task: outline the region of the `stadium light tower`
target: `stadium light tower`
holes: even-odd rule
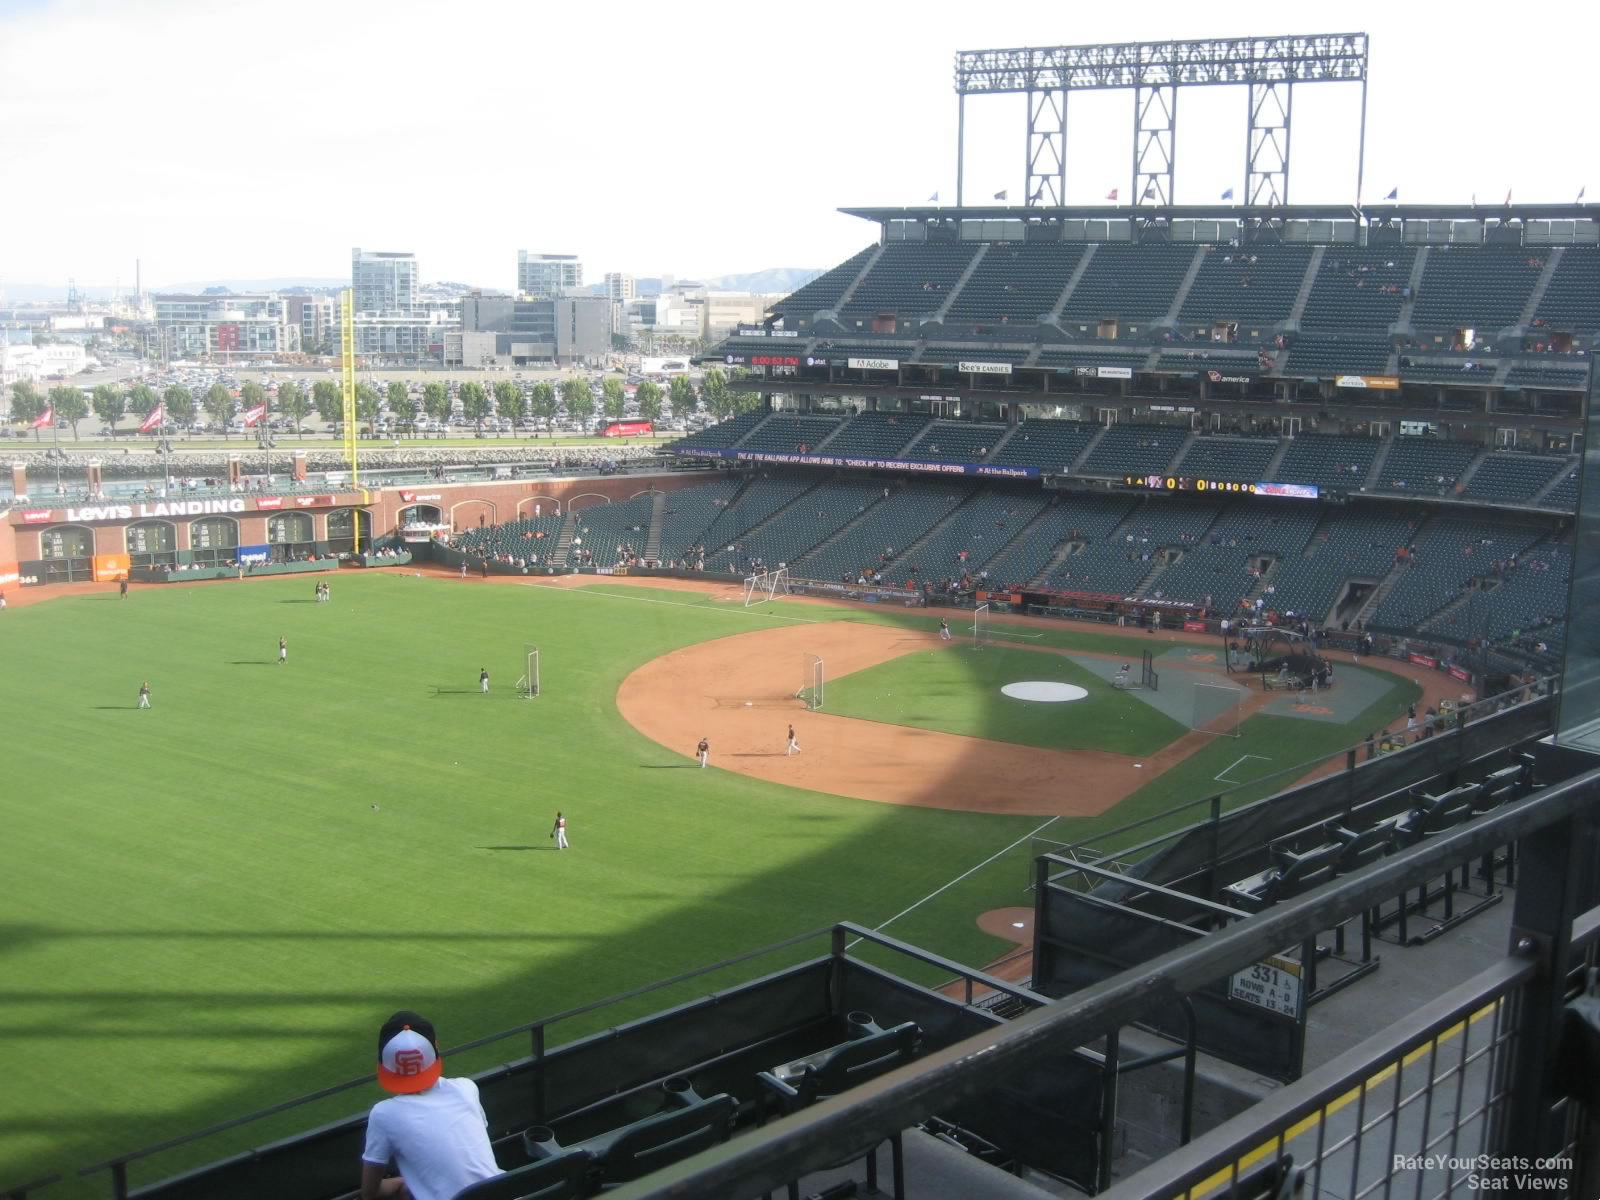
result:
[[[958,96],[957,205],[963,204],[965,108],[968,95],[1023,93],[1026,97],[1027,124],[1024,197],[1031,207],[1060,207],[1065,205],[1068,101],[1070,92],[1085,90],[1133,90],[1134,136],[1129,204],[1159,207],[1173,205],[1177,98],[1181,86],[1248,86],[1246,171],[1243,204],[1276,207],[1288,203],[1291,117],[1294,85],[1307,83],[1360,82],[1361,108],[1355,201],[1359,205],[1363,178],[1368,42],[1366,33],[1347,33],[960,51],[955,59],[955,89]]]

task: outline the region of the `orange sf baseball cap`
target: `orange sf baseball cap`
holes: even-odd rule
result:
[[[439,1080],[442,1070],[442,1059],[439,1055],[434,1028],[430,1022],[415,1012],[403,1010],[394,1014],[381,1028],[378,1041],[379,1050],[377,1070],[378,1081],[385,1090],[398,1094],[412,1094],[428,1090]]]

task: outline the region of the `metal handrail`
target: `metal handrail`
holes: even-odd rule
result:
[[[446,1057],[463,1054],[506,1040],[546,1030],[555,1025],[757,959],[827,935],[832,938],[831,955],[840,956],[844,953],[845,934],[953,973],[968,983],[968,1004],[972,984],[980,984],[993,990],[1041,1006],[1050,999],[1022,985],[999,978],[873,930],[849,922],[818,928],[685,972],[559,1012],[549,1016],[450,1047],[440,1053]],[[369,1073],[207,1127],[129,1151],[79,1169],[80,1178],[105,1170],[122,1171],[131,1163],[373,1083],[374,1076]]]
[[[830,934],[833,926],[812,929],[784,940],[661,980],[442,1050],[441,1057],[458,1055],[507,1039],[524,1035],[656,991]],[[116,1155],[78,1170],[80,1177],[115,1168],[305,1105],[329,1098],[343,1092],[370,1085],[375,1079],[375,1073],[366,1074],[194,1131]]]
[[[966,1099],[1001,1084],[1045,1053],[1080,1047],[1212,983],[1232,971],[1333,926],[1448,869],[1571,816],[1600,797],[1600,769],[1543,790],[1526,799],[1239,922],[1233,926],[1072,994],[1068,998],[934,1053],[841,1095],[786,1117],[737,1142],[692,1157],[612,1193],[615,1200],[648,1200],[760,1193],[799,1178],[822,1163],[838,1162],[862,1153],[956,1099]]]
[[[1242,1113],[1181,1148],[1162,1157],[1103,1194],[1108,1200],[1148,1200],[1148,1196],[1181,1194],[1228,1168],[1272,1136],[1270,1131],[1288,1129],[1320,1111],[1388,1063],[1435,1038],[1527,983],[1540,969],[1532,958],[1507,957]],[[1600,910],[1599,906],[1575,918],[1569,943],[1575,950],[1600,939]]]

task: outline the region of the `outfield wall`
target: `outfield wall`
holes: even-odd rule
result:
[[[109,501],[53,507],[46,505],[13,507],[0,526],[0,588],[9,573],[13,583],[43,583],[47,574],[42,565],[68,558],[83,564],[72,577],[90,578],[89,558],[110,560],[136,551],[129,534],[137,525],[171,534],[171,552],[187,563],[201,547],[202,530],[218,521],[229,522],[236,547],[261,547],[286,540],[272,535],[284,514],[298,513],[309,519],[309,537],[292,539],[324,554],[333,534],[329,521],[337,513],[348,523],[350,509],[366,512],[372,538],[395,534],[404,511],[419,505],[437,509],[442,523],[457,531],[532,516],[536,506],[585,507],[621,502],[647,490],[671,491],[705,484],[712,476],[707,473],[674,471],[665,473],[507,480],[493,482],[447,483],[306,495],[215,494]],[[88,553],[62,555],[52,543],[64,535]]]

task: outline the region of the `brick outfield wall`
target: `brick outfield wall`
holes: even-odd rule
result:
[[[666,474],[635,474],[578,478],[563,478],[387,487],[375,492],[368,507],[373,537],[384,537],[396,531],[400,511],[418,503],[439,508],[442,520],[463,531],[478,527],[480,515],[487,526],[532,516],[535,505],[586,508],[592,505],[621,502],[649,489],[666,492],[708,484],[720,476],[710,472],[677,472]],[[0,564],[39,560],[41,533],[54,526],[21,527],[0,523]],[[74,521],[95,531],[95,554],[127,553],[125,529],[138,520]],[[267,545],[267,520],[277,512],[229,513],[239,524],[239,545]],[[312,515],[316,541],[327,539],[327,520],[332,508],[284,509]],[[176,526],[177,550],[191,550],[189,522],[212,518],[163,518]]]

